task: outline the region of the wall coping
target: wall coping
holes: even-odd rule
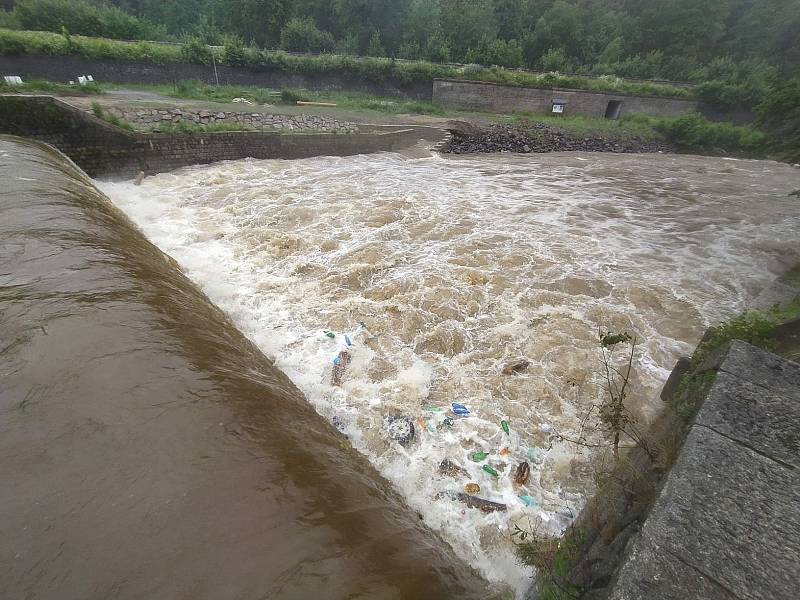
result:
[[[463,83],[467,84],[491,86],[512,89],[552,90],[554,92],[563,92],[596,95],[600,95],[610,97],[636,98],[659,99],[673,101],[679,101],[695,103],[699,101],[697,97],[666,96],[604,91],[557,87],[541,86],[543,87],[515,85],[466,79],[442,78],[434,78],[433,82]]]

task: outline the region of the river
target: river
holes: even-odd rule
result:
[[[689,354],[706,327],[742,311],[762,288],[800,257],[800,202],[787,194],[800,186],[800,170],[774,162],[671,155],[566,154],[412,158],[396,154],[283,161],[246,160],[192,168],[148,178],[140,188],[127,183],[99,183],[101,188],[231,319],[233,323],[295,383],[318,413],[339,429],[463,559],[489,580],[522,591],[531,574],[515,560],[511,535],[515,525],[553,534],[563,531],[593,488],[593,473],[603,452],[566,443],[560,436],[575,436],[587,412],[603,398],[598,330],[630,331],[640,342],[634,361],[629,407],[643,425],[659,411],[658,392],[678,356]],[[508,505],[508,512],[482,513],[441,493],[461,490],[466,483],[478,483],[481,497]],[[415,438],[404,446],[387,434],[389,419],[406,416],[415,426]],[[523,489],[512,485],[510,473],[523,459],[532,465],[531,479]],[[453,478],[438,473],[443,458],[459,463],[469,474]],[[334,361],[346,344],[351,342],[339,385],[333,385]],[[530,366],[510,376],[502,373],[504,366],[524,358]],[[459,419],[451,413],[452,402],[464,404],[470,415]],[[478,450],[490,455],[482,464],[468,457]],[[498,478],[481,469],[490,463]]]
[[[0,135],[0,419],[0,599],[113,600],[141,598],[278,598],[283,599],[338,598],[395,600],[494,597],[485,584],[407,505],[396,490],[317,413],[293,384],[156,248],[66,158],[42,144]]]

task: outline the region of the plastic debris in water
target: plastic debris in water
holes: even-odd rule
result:
[[[543,423],[541,424],[540,424],[539,428],[542,433],[551,433],[553,429],[552,425],[551,425],[547,423]]]
[[[467,483],[464,487],[465,493],[473,495],[479,493],[481,489],[478,483]]]
[[[437,499],[445,497],[453,499],[466,504],[468,508],[476,508],[486,513],[495,512],[499,511],[504,513],[507,509],[507,505],[501,503],[495,502],[460,492],[446,491],[436,495]]]
[[[469,473],[465,469],[446,458],[441,461],[439,468],[439,472],[444,475],[453,477],[460,476],[469,476]]]
[[[488,453],[480,451],[476,452],[474,452],[469,455],[469,458],[474,462],[481,462],[487,458],[488,457]]]
[[[512,375],[521,372],[525,370],[529,367],[530,363],[529,361],[523,359],[512,363],[507,364],[502,370],[503,375]]]
[[[504,456],[511,454],[509,448],[505,447],[500,450],[499,455]]]
[[[509,434],[509,424],[507,420],[502,420],[501,422],[501,426],[503,430],[506,434]]]
[[[518,497],[521,502],[528,507],[535,506],[539,505],[535,498],[532,497],[528,495],[519,495]]]
[[[447,415],[439,426],[439,428],[452,428],[455,422],[453,418]]]
[[[470,412],[467,407],[461,404],[457,403],[452,403],[452,412],[458,416],[469,416]]]
[[[517,467],[514,473],[514,482],[519,485],[523,485],[527,483],[530,475],[530,467],[528,463],[523,461]]]
[[[403,446],[406,446],[414,440],[415,434],[415,429],[412,420],[408,417],[402,416],[387,417],[385,428],[388,435]]]
[[[495,469],[488,465],[483,465],[482,469],[487,473],[492,476],[495,477],[499,477],[498,473]]]
[[[331,331],[325,331],[324,334],[327,337],[333,339],[336,337],[335,333]]]

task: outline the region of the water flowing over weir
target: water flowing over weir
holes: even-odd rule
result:
[[[68,160],[43,144],[0,136],[0,410],[0,598],[216,598],[329,598],[410,599],[486,598],[482,581],[436,536],[335,429],[318,416],[296,388],[182,274],[171,260],[148,242]]]
[[[522,591],[530,575],[515,562],[509,534],[515,524],[559,534],[591,490],[594,452],[554,439],[553,431],[574,436],[587,410],[599,398],[597,328],[630,329],[641,338],[631,403],[644,421],[658,412],[657,394],[678,355],[689,353],[706,326],[736,313],[783,269],[799,259],[800,205],[786,194],[798,186],[798,171],[779,163],[684,156],[574,154],[410,158],[394,154],[284,161],[236,161],[149,177],[140,189],[125,183],[104,183],[101,188],[165,251],[300,388],[321,415],[340,428],[461,556],[487,577]],[[338,388],[330,384],[337,347],[324,330],[353,334],[352,359]],[[480,497],[507,504],[509,511],[484,514],[452,498],[468,481],[481,485]],[[386,417],[406,415],[416,426],[416,438],[405,448],[386,436]],[[510,473],[522,459],[532,464],[531,480],[524,489],[513,488]],[[469,472],[454,478],[439,474],[439,463],[448,457]],[[531,362],[526,372],[503,376],[502,367],[522,356]],[[470,417],[447,420],[451,401],[466,404]],[[475,450],[490,454],[482,464],[468,459]],[[481,469],[488,461],[500,474],[496,479]],[[526,507],[517,496],[527,495],[536,503]],[[500,428],[503,419],[511,423],[508,435]]]

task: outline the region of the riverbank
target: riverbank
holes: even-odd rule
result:
[[[728,521],[727,531],[734,531],[757,510],[771,515],[769,505],[754,506],[747,498],[766,498],[789,523],[798,516],[759,480],[749,483],[726,474],[736,466],[723,455],[712,460],[696,459],[707,451],[708,440],[695,438],[735,429],[724,438],[738,443],[748,456],[737,457],[740,462],[759,459],[746,452],[754,446],[765,445],[764,455],[776,454],[783,460],[786,428],[795,437],[797,418],[786,398],[799,396],[796,381],[787,385],[784,371],[794,369],[800,353],[800,264],[762,291],[753,304],[755,309],[708,330],[690,358],[680,358],[660,394],[665,407],[644,439],[597,478],[598,491],[560,540],[533,537],[518,546],[521,560],[538,568],[537,581],[529,596],[551,600],[601,600],[640,596],[645,590],[660,598],[683,598],[699,586],[706,598],[731,573],[702,573],[712,555],[719,552],[740,565],[735,537],[715,531],[715,551],[710,551],[704,537],[717,526],[713,522]],[[669,536],[673,522],[666,523],[658,514],[669,510],[683,514],[702,510],[704,515],[693,519],[693,526],[677,544],[682,556],[677,567],[667,564],[676,560],[655,547],[650,537]],[[745,589],[753,585],[776,590],[775,597],[788,597],[781,594],[788,580],[780,576],[765,582],[763,572],[732,583],[730,588]],[[766,538],[777,524],[766,518],[750,542],[775,555],[775,549]],[[692,505],[675,508],[687,495],[686,489],[697,493]],[[712,496],[705,482],[707,478],[719,479]],[[740,504],[734,512],[717,497]],[[757,381],[759,398],[753,396],[751,380]],[[675,569],[668,578],[664,570]],[[788,533],[796,538],[799,530]]]
[[[750,127],[737,126],[727,123],[713,123],[697,115],[674,118],[656,118],[643,115],[633,115],[617,120],[570,117],[556,118],[544,116],[524,115],[512,117],[509,122],[485,125],[467,122],[455,122],[447,125],[453,136],[441,152],[458,154],[505,152],[534,153],[561,151],[576,151],[625,153],[680,152],[714,156],[732,156],[746,158],[764,158],[767,154],[766,139],[764,134]]]

